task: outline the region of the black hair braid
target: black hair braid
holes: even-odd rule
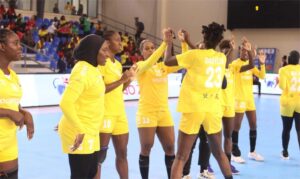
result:
[[[288,57],[288,64],[292,64],[295,65],[299,64],[300,53],[298,51],[294,50],[292,51],[291,51]]]
[[[202,33],[204,36],[204,42],[207,49],[213,48],[214,50],[218,44],[223,38],[223,32],[226,31],[224,25],[221,25],[215,22],[213,22],[207,26],[202,26]]]
[[[6,29],[0,29],[0,43],[6,43],[7,41],[8,36],[14,33],[13,31]]]

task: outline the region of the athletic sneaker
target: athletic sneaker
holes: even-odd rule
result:
[[[236,156],[232,155],[231,159],[232,161],[240,164],[244,164],[245,162],[245,160],[240,156]]]
[[[281,154],[281,158],[284,160],[289,160],[289,155],[287,151],[282,151]]]
[[[232,174],[234,175],[238,175],[240,173],[239,170],[237,170],[234,166],[230,164]]]
[[[264,158],[259,154],[254,151],[255,152],[251,152],[248,154],[248,158],[256,161],[260,161],[260,162],[264,161]]]
[[[214,174],[214,170],[212,169],[210,165],[208,165],[207,169],[208,173],[213,174]]]
[[[215,177],[213,173],[209,173],[208,170],[205,170],[201,173],[200,174],[198,177],[198,179],[215,179]]]
[[[184,176],[183,175],[182,179],[192,179],[192,178],[189,174]]]

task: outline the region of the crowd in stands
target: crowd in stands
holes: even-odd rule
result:
[[[22,16],[22,14],[16,14],[14,7],[10,7],[6,9],[3,5],[0,5],[0,28],[6,28],[15,32],[21,40],[21,42],[31,48],[23,48],[24,53],[35,53],[34,51],[38,52],[35,57],[37,61],[50,61],[50,68],[59,73],[66,73],[70,71],[76,62],[72,59],[72,52],[75,47],[84,36],[91,34],[103,35],[107,29],[102,27],[102,23],[99,21],[95,23],[91,22],[86,15],[81,15],[78,21],[69,21],[62,15],[58,20],[57,16],[53,19],[43,18],[45,19],[37,18],[34,14],[32,17]],[[138,51],[136,43],[134,39],[126,33],[119,32],[122,38],[123,50],[119,55],[118,53],[116,57],[125,67],[125,69],[138,61],[142,58]]]

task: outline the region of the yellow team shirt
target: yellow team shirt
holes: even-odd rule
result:
[[[116,116],[123,114],[125,114],[125,108],[123,96],[123,84],[113,90],[105,94],[105,115]],[[108,58],[106,62],[105,66],[99,66],[100,71],[103,76],[104,83],[106,84],[110,84],[114,82],[119,80],[122,76],[122,66],[120,62],[115,59],[113,63],[112,60]]]
[[[241,67],[248,64],[249,62],[249,60],[245,61],[243,61],[240,59],[236,59],[236,60],[231,63],[233,64],[231,64],[234,75],[235,91],[234,89],[235,98],[236,100],[249,101],[253,99],[254,98],[253,91],[253,75],[257,76],[258,78],[262,79],[264,78],[266,73],[265,69],[265,65],[261,65],[261,70],[260,70],[256,67],[253,68],[253,69],[245,71],[246,72],[240,72]]]
[[[279,86],[282,90],[282,93],[280,99],[281,105],[283,105],[290,102],[296,102],[300,103],[300,65],[288,65],[279,69]]]
[[[180,92],[177,110],[180,112],[186,113],[203,112],[222,112],[221,105],[221,101],[220,97],[222,81],[225,73],[225,68],[226,58],[224,54],[216,51],[212,49],[204,50],[197,49],[193,50],[190,50],[180,55],[176,56],[179,66],[188,69],[183,81]]]
[[[48,34],[48,30],[47,29],[45,30],[40,29],[38,33],[40,37],[41,35],[42,37]]]
[[[13,110],[15,111],[19,111],[20,100],[21,100],[22,95],[22,91],[20,83],[18,77],[14,71],[10,69],[9,68],[10,73],[9,77],[5,75],[1,69],[0,72],[0,108]],[[17,148],[17,145],[15,145],[17,142],[17,137],[16,135],[17,127],[13,121],[11,119],[0,117],[0,154],[2,151],[6,152],[6,148],[10,147],[13,145]],[[12,160],[17,158],[17,149],[14,150],[15,152],[13,158],[9,158],[13,156],[1,156],[0,158],[0,162]]]
[[[168,111],[168,74],[174,72],[178,71],[181,67],[171,67],[165,66],[163,62],[156,63],[163,54],[167,46],[167,45],[164,41],[157,50],[146,60],[137,62],[138,71],[137,74],[137,80],[139,85],[140,91],[140,97],[138,107],[138,114],[149,112],[158,111]]]
[[[225,69],[225,76],[227,81],[227,85],[225,90],[224,88],[222,91],[222,101],[224,106],[229,106],[233,107],[235,106],[235,102],[234,87],[234,73],[233,73],[231,65],[229,65],[229,68]]]
[[[66,89],[63,94],[60,104],[63,114],[59,124],[59,130],[58,130],[62,140],[63,151],[66,153],[71,153],[70,148],[74,143],[76,135],[81,134],[85,134],[83,143],[83,147],[81,147],[73,153],[80,154],[87,154],[92,153],[99,150],[99,132],[101,124],[103,119],[104,109],[104,99],[105,87],[102,76],[98,68],[84,61],[77,62],[72,71],[70,76],[69,83]]]

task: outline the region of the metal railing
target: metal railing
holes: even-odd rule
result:
[[[108,27],[108,28],[113,30],[120,31],[123,33],[127,32],[129,35],[134,37],[136,32],[136,28],[119,21],[99,13],[98,15],[98,19],[101,20],[102,24],[103,24]],[[143,32],[141,36],[154,42],[154,43],[157,47],[163,40],[160,38],[156,36],[146,32]],[[177,45],[174,44],[173,46],[175,54],[181,53],[181,47]]]
[[[48,66],[40,62],[34,58],[35,59],[27,57],[28,53],[27,54],[28,49],[29,49],[34,52],[35,55],[38,54],[46,58],[49,58],[49,56],[45,55],[46,54],[41,53],[36,49],[29,46],[23,43],[21,43],[22,49],[23,47],[23,53],[24,51],[24,47],[25,49],[25,53],[22,54],[26,54],[22,57],[23,62],[24,60],[24,65],[23,63],[22,67],[27,68],[27,60],[29,60],[29,58],[32,62],[33,61],[39,65],[44,68],[46,68],[54,72],[55,72],[55,69],[52,69],[51,66]],[[56,59],[50,57],[50,58],[49,61],[54,60]]]

